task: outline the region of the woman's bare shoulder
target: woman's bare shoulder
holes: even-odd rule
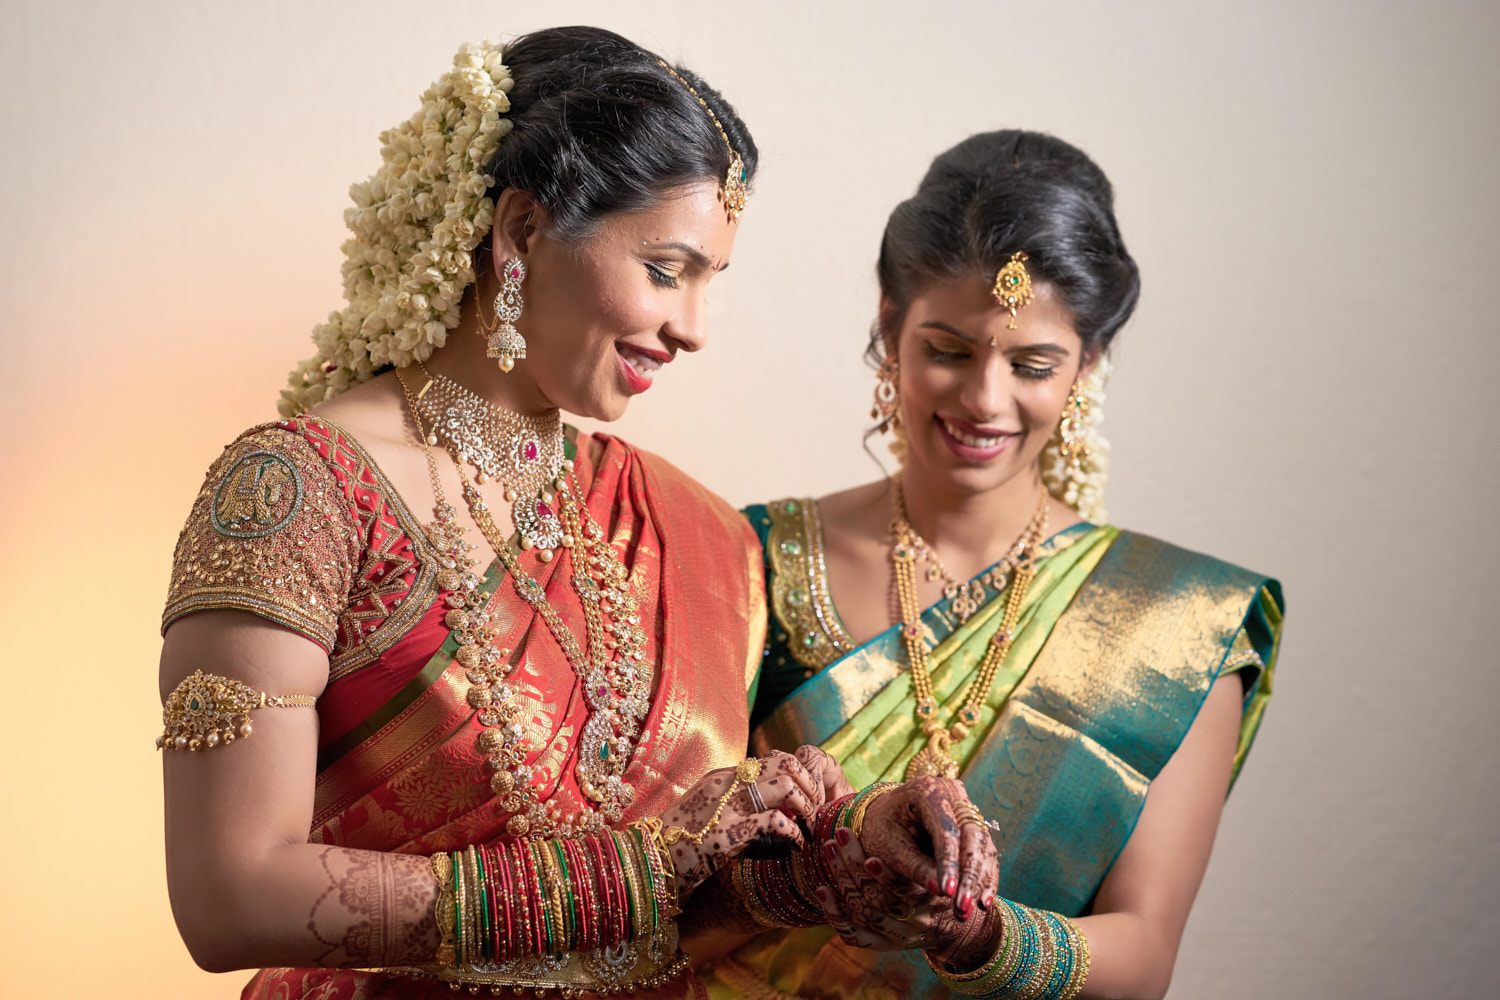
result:
[[[309,415],[317,419],[331,422],[354,438],[378,460],[387,457],[397,449],[405,449],[415,442],[399,380],[393,370],[374,377],[313,408]]]

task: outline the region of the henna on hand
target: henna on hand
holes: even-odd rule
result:
[[[848,780],[838,762],[829,754],[818,746],[804,745],[795,750],[793,755],[818,784],[824,794],[819,804],[835,801],[856,791]]]
[[[928,775],[913,780],[871,802],[865,816],[861,836],[865,850],[934,895],[952,897],[962,917],[970,915],[977,901],[987,908],[998,879],[998,856],[988,829],[973,823],[958,824],[957,807],[969,802],[961,781]]]
[[[852,946],[876,950],[903,950],[924,947],[930,931],[931,917],[926,905],[926,892],[898,877],[876,859],[867,859],[857,839],[846,828],[840,828],[833,842],[824,845],[829,870],[833,878],[833,885],[820,891],[820,901],[842,939]]]
[[[342,968],[425,963],[431,961],[438,948],[439,935],[434,912],[437,888],[427,857],[347,850],[329,847],[320,852],[319,859],[328,886],[314,902],[308,915],[307,930],[324,949],[315,962],[322,967]]]
[[[735,782],[736,768],[722,768],[708,773],[661,820],[666,827],[678,827],[694,834],[704,830],[703,842],[696,844],[686,836],[668,847],[678,879],[680,893],[686,895],[752,842],[763,837],[786,840],[800,848],[805,840],[795,821],[799,816],[811,821],[822,802],[823,788],[793,755],[775,752],[761,759],[761,772],[754,784],[767,809],[758,812],[747,789],[724,798]],[[705,830],[722,800],[724,808],[714,825]]]

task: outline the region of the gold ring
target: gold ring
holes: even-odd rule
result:
[[[980,810],[971,803],[965,801],[953,809],[955,819],[961,827],[969,824],[985,826],[985,820]]]

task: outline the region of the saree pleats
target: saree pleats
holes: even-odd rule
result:
[[[1013,643],[973,734],[954,749],[969,796],[998,827],[999,894],[1031,906],[1075,916],[1083,914],[1132,833],[1153,779],[1175,752],[1222,670],[1244,670],[1246,700],[1235,772],[1247,754],[1268,698],[1281,622],[1281,593],[1276,582],[1217,560],[1112,527],[1079,525],[1047,541]],[[898,780],[925,740],[915,720],[905,655],[894,627],[835,662],[803,684],[751,734],[756,752],[814,742],[838,758],[856,788],[877,780]],[[846,946],[827,928],[762,935],[733,953],[709,991],[716,996],[756,995],[749,985],[807,997],[939,997],[947,994],[917,955],[860,951]],[[1004,611],[1002,593],[960,624],[942,602],[924,612],[934,689],[947,719],[958,709]]]

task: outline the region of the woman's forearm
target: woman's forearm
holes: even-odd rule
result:
[[[262,857],[186,870],[186,865],[169,865],[169,882],[177,925],[195,961],[206,970],[218,972],[261,967],[375,967],[432,962],[440,942],[434,914],[437,886],[427,856],[352,850],[313,844],[296,844],[274,848]]]
[[[1163,940],[1150,922],[1135,914],[1119,912],[1079,918],[1074,922],[1087,938],[1091,959],[1090,974],[1081,994],[1083,998],[1128,998],[1132,1000],[1155,1000],[1164,996],[1170,984],[1177,950]]]

